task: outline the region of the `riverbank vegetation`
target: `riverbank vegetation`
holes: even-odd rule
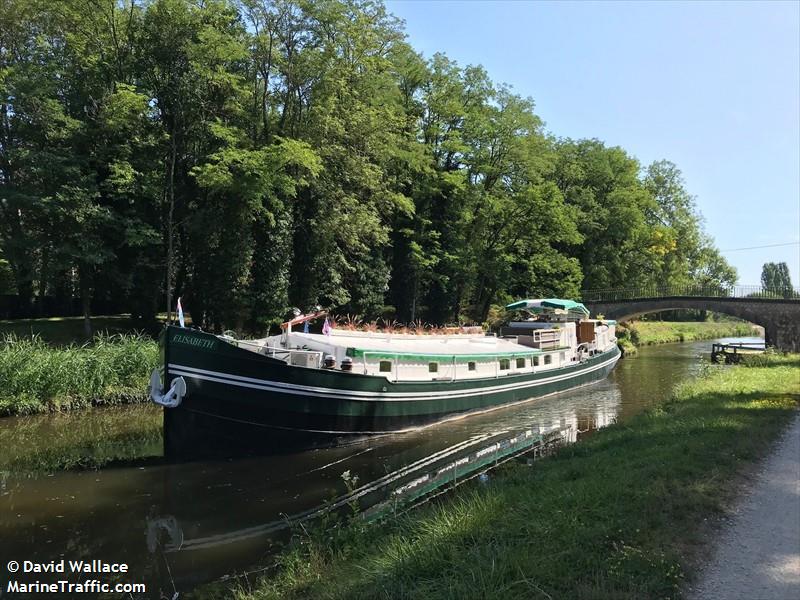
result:
[[[377,525],[362,525],[358,520],[338,530],[309,536],[299,531],[300,543],[280,557],[275,571],[249,588],[236,591],[240,600],[264,600],[270,598],[509,598],[679,598],[716,518],[724,514],[735,494],[738,478],[753,462],[763,457],[797,410],[800,399],[800,356],[762,355],[756,364],[727,367],[709,365],[702,376],[680,387],[670,401],[619,425],[610,426],[530,466],[517,463],[497,471],[490,483],[457,490],[453,496]]]
[[[0,379],[5,382],[0,392],[0,416],[62,411],[102,404],[142,401],[146,399],[149,375],[157,364],[157,343],[147,336],[135,333],[99,334],[88,344],[75,343],[82,337],[80,319],[28,319],[20,323],[11,321],[0,322],[0,329]],[[650,344],[747,335],[752,335],[753,329],[750,324],[732,321],[716,322],[665,322],[643,321],[631,325],[621,324],[617,333],[626,355],[635,354],[637,346]],[[104,322],[113,330],[124,331],[135,323],[126,317],[104,317]],[[14,331],[23,332],[30,330],[37,332],[33,337],[3,332]]]
[[[126,312],[149,321],[177,296],[203,329],[261,330],[283,317],[288,307],[333,307],[345,314],[434,323],[484,323],[491,307],[522,297],[577,297],[580,289],[693,283],[710,286],[733,283],[737,276],[702,230],[700,215],[676,165],[664,160],[644,166],[626,150],[595,139],[564,139],[546,130],[532,100],[497,82],[480,66],[459,64],[442,54],[424,57],[406,42],[402,22],[387,12],[381,1],[194,0],[7,0],[0,4],[3,39],[0,86],[0,314]]]
[[[730,320],[712,322],[676,321],[639,321],[617,324],[617,336],[626,356],[636,354],[636,348],[640,346],[678,342],[687,342],[699,340],[724,338],[729,337],[753,337],[761,335],[761,330],[746,322]]]
[[[20,338],[7,334],[0,342],[0,381],[4,382],[0,389],[0,416],[63,411],[99,404],[114,404],[146,400],[150,372],[157,366],[158,351],[157,344],[150,338],[135,334],[98,335],[89,344],[52,347],[39,338]]]

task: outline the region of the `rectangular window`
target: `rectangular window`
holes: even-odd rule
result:
[[[468,371],[475,371],[476,369],[476,362],[471,361],[469,362],[468,363]]]
[[[499,362],[499,369],[502,370],[509,370],[510,368],[510,360],[508,359],[500,359]]]
[[[436,362],[430,362],[428,366],[429,372],[432,373],[437,373],[439,364]]]
[[[516,368],[520,369],[525,368],[525,359],[523,358],[517,358],[516,361]]]
[[[392,365],[391,361],[385,360],[379,362],[379,371],[382,372],[391,372],[392,370]]]
[[[534,367],[540,366],[539,365],[539,358],[540,357],[536,356],[532,358],[532,363]]]
[[[552,356],[548,354],[544,356],[544,364],[547,365],[552,363]]]

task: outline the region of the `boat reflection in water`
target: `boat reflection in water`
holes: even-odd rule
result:
[[[269,563],[269,556],[291,539],[291,532],[314,526],[323,509],[350,512],[353,502],[366,518],[374,518],[481,473],[486,468],[523,451],[531,457],[556,441],[573,441],[579,432],[612,423],[620,410],[621,392],[615,376],[593,385],[486,413],[434,425],[415,432],[381,436],[347,446],[267,456],[171,463],[158,458],[91,471],[68,471],[33,477],[7,476],[0,482],[0,545],[17,555],[33,561],[96,559],[129,564],[130,581],[147,583],[147,597],[173,596],[176,591],[185,592],[200,584],[247,571],[255,565]],[[85,413],[84,419],[102,419],[103,410]],[[134,411],[146,411],[155,407],[135,407]],[[350,472],[349,484],[341,475]]]
[[[612,381],[482,415],[429,427],[414,434],[386,436],[354,445],[300,453],[290,456],[256,458],[203,466],[203,477],[215,480],[200,493],[194,485],[188,485],[186,469],[199,468],[192,463],[164,467],[164,496],[160,513],[147,519],[146,547],[161,578],[167,573],[178,590],[245,570],[289,540],[292,533],[315,527],[314,521],[331,512],[347,514],[357,508],[359,518],[372,519],[400,511],[413,504],[477,476],[489,468],[517,456],[536,457],[561,444],[573,441],[582,433],[614,422],[620,397]]]

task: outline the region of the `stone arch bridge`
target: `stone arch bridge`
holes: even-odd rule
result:
[[[715,287],[704,287],[688,286],[665,288],[638,288],[582,291],[582,301],[593,314],[602,314],[605,318],[623,321],[636,318],[644,314],[679,309],[693,309],[706,310],[734,316],[764,327],[766,343],[782,351],[800,352],[800,289],[770,290],[755,286]]]

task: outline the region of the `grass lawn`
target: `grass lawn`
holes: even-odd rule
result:
[[[83,317],[54,317],[50,318],[11,320],[0,320],[0,337],[11,334],[19,338],[37,336],[48,343],[54,345],[67,345],[86,341]],[[114,315],[91,317],[92,325],[95,332],[105,332],[111,334],[135,332],[142,329],[142,325],[127,315]]]
[[[427,600],[471,598],[612,599],[677,598],[707,541],[709,527],[735,496],[740,475],[765,454],[795,413],[800,399],[800,355],[760,357],[755,366],[708,366],[706,374],[680,387],[671,401],[623,424],[612,425],[530,467],[517,462],[497,471],[488,484],[465,487],[439,501],[383,523],[368,525],[356,520],[344,527],[309,534],[298,532],[298,544],[279,557],[278,566],[267,576],[235,592],[240,600],[299,598],[423,598]],[[231,594],[208,588],[197,597]]]

